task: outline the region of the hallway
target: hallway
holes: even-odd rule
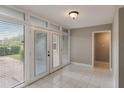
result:
[[[26,87],[29,88],[111,88],[113,87],[113,83],[112,72],[109,71],[109,70],[101,68],[95,68],[87,67],[79,64],[75,64],[73,63],[65,67],[64,68],[57,71],[37,81]]]

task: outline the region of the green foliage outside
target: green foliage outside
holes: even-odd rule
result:
[[[4,56],[9,55],[18,54],[20,51],[20,46],[0,46],[0,56]]]
[[[0,43],[0,56],[7,56],[17,60],[23,61],[24,57],[23,43],[22,45],[20,38],[21,37],[13,37],[13,38],[5,40],[1,40]]]

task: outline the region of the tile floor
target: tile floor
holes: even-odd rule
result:
[[[97,61],[95,61],[94,64],[95,67],[99,67],[107,69],[109,69],[109,65],[110,67],[109,62]]]
[[[35,82],[28,86],[26,87],[29,88],[111,88],[113,87],[113,83],[112,72],[111,73],[108,69],[98,68],[94,68],[88,67],[81,65],[75,64],[71,64],[67,66],[62,69],[59,70],[39,80]]]

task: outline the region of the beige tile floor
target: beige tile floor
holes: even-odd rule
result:
[[[109,62],[97,61],[95,61],[94,64],[95,67],[97,67],[109,69]]]
[[[113,87],[113,83],[112,72],[107,69],[99,68],[94,68],[88,67],[81,65],[73,64],[71,64],[67,66],[62,69],[59,70],[39,80],[35,82],[28,86],[26,87],[29,88],[111,88]]]

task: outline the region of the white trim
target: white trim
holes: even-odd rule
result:
[[[71,62],[72,64],[85,66],[86,67],[92,67],[92,65],[88,64],[81,63],[77,62]]]
[[[64,26],[60,24],[53,21],[47,19],[38,14],[31,11],[26,10],[28,9],[23,9],[17,6],[15,6],[11,5],[13,6],[3,5],[9,8],[12,8],[16,10],[17,11],[23,12],[24,14],[28,14],[27,13],[31,16],[33,16],[42,20],[43,20],[48,23],[48,27],[46,29],[54,31],[56,31],[60,32],[62,30],[60,29],[58,30],[49,28],[49,24],[53,24],[60,27],[60,28],[63,27],[64,27]],[[28,24],[32,25],[30,23],[30,22]]]
[[[70,30],[68,30],[68,62],[71,63],[70,56],[70,47],[71,45],[70,40],[71,42],[70,37]]]
[[[50,73],[54,72],[59,69],[63,66],[62,63],[62,57],[61,59],[62,55],[61,48],[61,42],[60,44],[61,40],[61,35],[58,33],[57,33],[53,32],[55,33],[51,32],[51,39],[50,43],[51,41],[50,48],[51,53],[50,56],[51,54],[50,58],[51,56],[50,61]],[[59,66],[55,67],[53,67],[53,45],[52,47],[53,43],[53,35],[57,35],[59,40],[58,44],[59,42],[59,64],[60,62]]]
[[[46,70],[47,71],[37,75],[35,75],[35,53],[34,55],[35,49],[34,51],[35,47],[35,34],[39,32],[45,32],[47,35],[47,42],[46,40],[47,45],[46,50],[48,51],[49,50],[48,41],[48,34],[46,30],[40,29],[31,28],[31,38],[32,36],[31,41],[32,41],[31,44],[31,51],[30,49],[31,53],[31,62],[30,67],[31,65],[30,69],[31,67],[30,72],[30,76],[31,74],[30,78],[30,82],[33,82],[49,74],[49,58],[46,54],[47,59],[46,68],[47,66]]]
[[[109,39],[110,37],[109,42],[109,49],[110,47],[109,52],[109,58],[110,56],[109,61],[110,65],[109,66],[110,72],[112,69],[111,65],[112,67],[111,57],[111,30],[106,30],[104,31],[93,31],[92,34],[92,67],[94,67],[94,34],[96,33],[100,33],[109,32]]]
[[[55,24],[55,25],[60,27],[60,28],[65,26],[62,26],[58,23],[51,21],[43,17],[38,14],[32,12],[21,8],[17,6],[12,6],[4,5],[5,7],[13,9],[16,11],[24,13],[24,17],[26,17],[28,13],[28,17],[29,19],[27,20],[22,20],[16,19],[16,18],[11,16],[7,16],[0,14],[0,20],[5,20],[11,22],[15,22],[21,24],[27,24],[32,27],[33,26],[40,27],[46,30],[57,32],[58,32],[62,33],[61,29],[57,30],[55,29],[51,29],[49,26],[49,24]],[[44,21],[48,23],[48,27],[44,27],[35,25],[30,23],[30,17],[31,16],[33,16]]]

